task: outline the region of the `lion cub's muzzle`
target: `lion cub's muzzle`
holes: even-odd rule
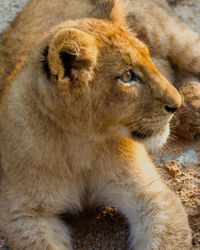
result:
[[[132,136],[141,140],[153,137],[158,135],[162,137],[162,134],[166,136],[166,128],[169,127],[169,123],[174,114],[178,109],[181,105],[182,101],[179,93],[173,85],[168,82],[165,78],[160,75],[158,82],[152,81],[152,83],[149,83],[149,86],[153,95],[154,102],[153,107],[154,105],[151,115],[145,114],[140,120],[131,132]],[[145,115],[149,116],[150,118],[145,117]],[[147,104],[150,105],[152,104]]]

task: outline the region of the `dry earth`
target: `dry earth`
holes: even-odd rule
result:
[[[189,217],[189,222],[193,232],[193,249],[200,250],[200,165],[200,141],[192,142],[184,141],[177,138],[173,142],[169,143],[157,156],[153,156],[155,162],[161,174],[172,190],[174,190],[180,197]],[[127,225],[124,217],[114,208],[112,206],[102,209],[98,208],[91,210],[85,210],[82,214],[74,216],[68,215],[63,216],[66,222],[71,226],[74,249],[85,250],[101,249],[118,250],[123,250],[128,249],[128,225]],[[171,0],[171,4],[174,12],[182,18],[195,30],[200,33],[200,0]],[[16,0],[12,1],[4,0],[0,0],[0,32],[7,26],[8,22],[12,20],[13,17],[23,6],[27,0]],[[176,158],[178,153],[185,152],[190,149],[193,149],[199,157],[195,163],[181,163],[180,158]],[[6,250],[5,242],[0,234],[0,250]],[[170,154],[171,158],[166,157],[166,152]]]

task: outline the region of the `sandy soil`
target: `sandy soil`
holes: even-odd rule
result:
[[[66,215],[62,218],[70,225],[72,233],[74,249],[84,250],[101,249],[117,250],[119,249],[123,250],[128,249],[128,226],[123,216],[119,214],[117,210],[111,206],[103,209],[97,208],[91,210],[87,210],[77,216]],[[172,190],[174,190],[180,197],[189,217],[189,222],[193,232],[193,249],[200,250],[200,196],[199,192],[200,188],[200,156],[197,163],[192,165],[181,165],[174,160],[163,162],[159,160],[162,155],[167,153],[176,154],[180,152],[184,152],[189,149],[194,149],[200,155],[200,142],[190,142],[177,139],[175,141],[167,145],[165,149],[156,156],[153,157],[161,174]],[[171,0],[174,12],[182,18],[194,29],[200,33],[200,0]],[[27,0],[4,1],[0,0],[0,33],[7,24],[20,9]],[[5,242],[0,234],[0,249],[3,250],[7,249],[5,246]]]

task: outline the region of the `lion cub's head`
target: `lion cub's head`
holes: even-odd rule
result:
[[[58,26],[51,33],[42,49],[44,51],[44,60],[40,63],[42,74],[42,80],[38,81],[41,101],[40,106],[41,110],[45,109],[45,113],[63,129],[90,138],[103,138],[110,136],[126,135],[142,141],[150,147],[159,147],[166,141],[169,131],[169,122],[174,112],[181,104],[181,99],[179,94],[175,88],[160,74],[151,61],[148,49],[134,34],[129,31],[125,24],[122,24],[115,20],[106,20],[89,18],[83,20],[69,21]]]

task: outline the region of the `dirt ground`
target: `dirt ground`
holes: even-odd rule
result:
[[[176,138],[173,142],[169,143],[162,151],[155,156],[153,156],[160,173],[171,189],[175,191],[182,201],[188,214],[189,222],[193,232],[193,249],[200,250],[200,167],[200,141],[192,142],[187,141]],[[87,210],[77,216],[67,215],[63,216],[63,218],[71,227],[74,249],[85,250],[101,249],[118,250],[123,250],[128,249],[128,226],[124,217],[120,215],[116,208],[110,206],[102,209],[98,208]],[[194,29],[200,33],[200,0],[171,0],[173,9],[176,14],[180,16]],[[180,164],[175,160],[163,161],[160,160],[165,153],[175,154],[187,151],[189,149],[194,149],[198,155],[198,161],[194,164]],[[6,250],[5,242],[0,234],[0,250]]]

